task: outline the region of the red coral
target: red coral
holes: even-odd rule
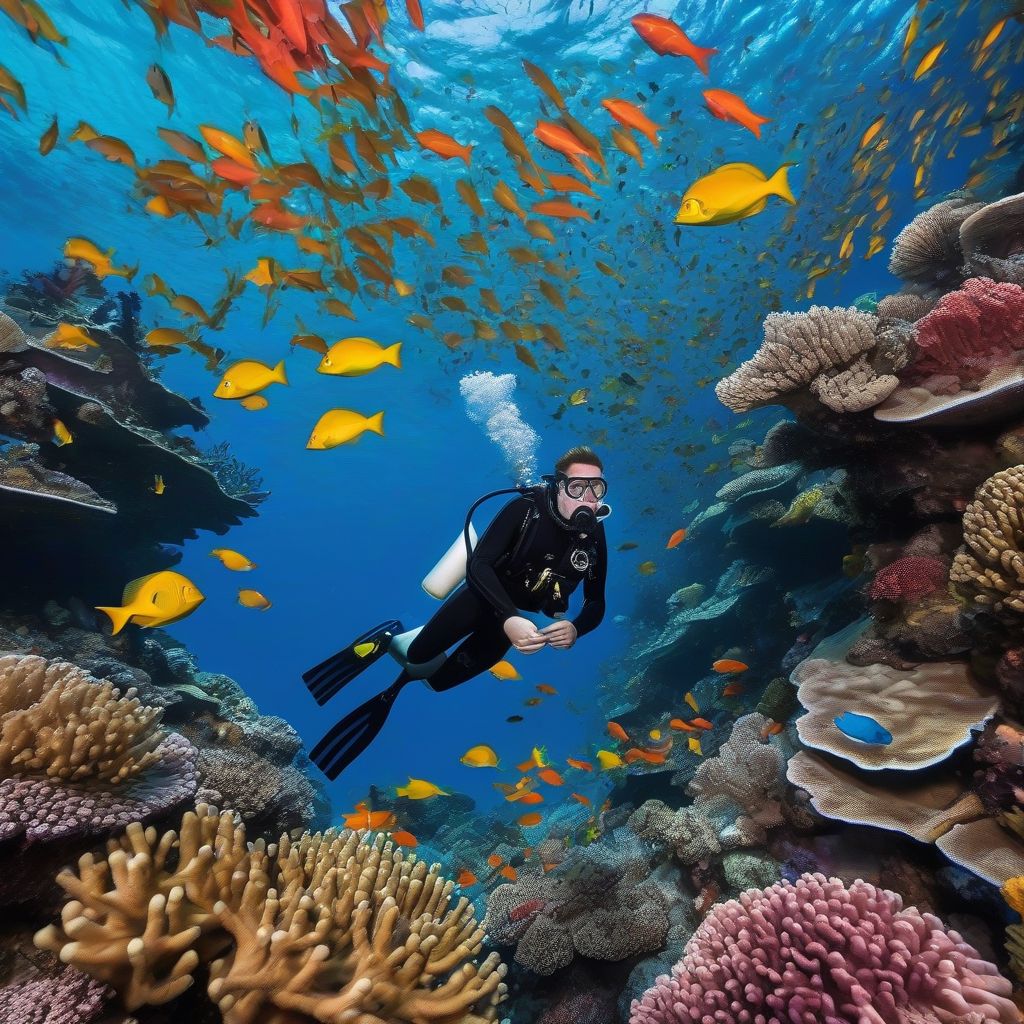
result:
[[[956,378],[962,383],[978,381],[996,366],[1006,362],[1018,351],[1024,348],[1024,289],[1013,283],[997,283],[985,277],[968,279],[959,290],[945,294],[933,310],[917,322],[915,335],[917,355],[911,374],[919,381],[935,376]]]
[[[913,602],[946,586],[948,578],[948,567],[942,560],[933,557],[907,556],[896,560],[878,571],[870,586],[869,595],[872,600],[882,600],[906,602]]]

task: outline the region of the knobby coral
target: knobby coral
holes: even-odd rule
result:
[[[977,605],[995,612],[1024,613],[1024,554],[1021,549],[1024,539],[1024,464],[999,471],[985,481],[976,493],[975,500],[968,505],[963,515],[964,550],[956,554],[950,572],[950,579]]]
[[[903,1024],[910,1020],[940,1024],[997,1022],[1015,1024],[1021,1017],[1011,997],[1012,986],[993,965],[933,915],[903,907],[900,895],[859,880],[847,888],[841,880],[807,873],[792,883],[783,881],[716,906],[694,934],[670,976],[662,976],[631,1008],[630,1024],[672,1024],[683,1021],[712,1021],[723,1024],[783,1019],[804,1024]]]
[[[208,991],[227,1024],[297,1024],[303,1020],[371,1024],[482,1024],[496,1019],[497,1005],[504,997],[504,966],[495,952],[475,964],[485,937],[465,896],[451,906],[454,883],[439,876],[439,868],[404,854],[381,836],[369,843],[358,831],[307,833],[294,842],[285,834],[278,844],[250,843],[231,813],[201,805],[184,815],[179,832],[130,825],[124,837],[109,842],[105,860],[84,854],[76,872],[65,868],[57,880],[72,898],[62,909],[61,922],[37,932],[36,944],[116,988],[128,1009],[169,1002],[190,987],[201,961],[209,967]]]
[[[805,313],[770,313],[764,321],[764,339],[756,354],[716,385],[716,394],[722,403],[738,414],[780,400],[785,396],[805,388],[827,407],[838,413],[856,412],[870,408],[885,399],[900,383],[893,373],[905,364],[906,352],[877,350],[877,316],[853,309],[813,306]]]

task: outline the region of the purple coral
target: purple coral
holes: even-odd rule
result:
[[[675,1024],[712,1021],[716,1024],[761,1024],[782,1019],[797,1024],[900,1024],[911,1019],[937,1024],[960,1022],[1015,1024],[1021,1017],[1011,998],[1012,986],[995,967],[934,916],[903,907],[900,895],[859,880],[848,888],[841,880],[807,873],[794,883],[779,882],[764,890],[748,890],[738,898],[716,906],[690,940],[671,976],[662,976],[631,1008],[630,1024]]]
[[[0,1021],[22,1024],[90,1024],[103,1016],[108,1003],[114,998],[115,992],[105,984],[74,968],[66,967],[56,977],[44,977],[0,987]]]

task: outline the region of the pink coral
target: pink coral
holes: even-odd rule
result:
[[[1021,1015],[1011,1000],[1012,986],[995,967],[934,916],[903,907],[900,895],[859,880],[847,888],[840,879],[805,873],[795,883],[779,882],[764,890],[750,889],[736,899],[717,905],[691,938],[671,976],[662,976],[631,1008],[630,1024],[675,1024],[712,1021],[716,1024],[761,1024],[783,1020],[797,1024],[902,1024],[909,1020],[941,1024],[966,1021],[1018,1024]]]
[[[105,984],[74,968],[66,967],[56,977],[44,977],[0,987],[0,1021],[22,1024],[90,1024],[104,1015],[105,1008],[115,996],[115,992]]]
[[[993,368],[1009,361],[1014,353],[1024,348],[1024,289],[1015,284],[994,282],[986,277],[967,279],[959,290],[945,294],[932,311],[917,322],[916,329],[917,356],[911,372],[916,381],[926,381],[934,391],[932,378],[939,378],[945,390],[958,390],[957,384],[979,381]]]
[[[941,560],[933,557],[909,556],[897,559],[878,571],[870,586],[869,595],[872,600],[882,600],[906,602],[914,602],[946,586],[948,575],[948,566]]]

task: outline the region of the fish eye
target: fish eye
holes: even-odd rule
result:
[[[685,201],[684,206],[684,211],[688,214],[696,214],[701,212],[700,203],[695,199],[692,198]]]

